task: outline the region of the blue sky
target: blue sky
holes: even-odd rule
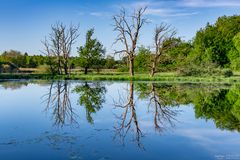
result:
[[[117,13],[121,7],[125,7],[130,12],[135,8],[143,6],[148,6],[148,10],[146,12],[146,16],[151,23],[145,25],[140,36],[139,46],[142,45],[151,46],[154,27],[162,22],[165,22],[170,24],[176,28],[179,36],[186,40],[191,40],[194,36],[197,30],[205,26],[207,22],[214,23],[219,16],[228,15],[240,14],[240,0],[0,0],[0,52],[12,49],[17,50],[31,54],[40,54],[40,50],[43,48],[41,42],[50,32],[51,25],[58,21],[62,21],[66,24],[80,24],[80,36],[73,50],[73,55],[76,55],[76,47],[84,44],[85,34],[88,29],[94,27],[95,29],[95,36],[103,43],[106,48],[108,53],[112,53],[115,48],[119,48],[119,45],[112,46],[116,33],[113,32],[112,22],[112,16]]]

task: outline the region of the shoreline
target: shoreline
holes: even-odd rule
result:
[[[0,74],[0,80],[10,80],[17,79],[15,80],[27,79],[52,80],[78,80],[103,81],[143,81],[156,82],[187,83],[225,83],[229,84],[236,83],[240,83],[240,76],[225,77],[223,76],[210,76],[202,77],[190,76],[162,75],[158,75],[154,77],[150,77],[146,74],[137,74],[133,77],[131,77],[127,75],[119,74],[121,75],[107,74],[91,74],[87,75],[81,74],[63,75],[56,75],[54,76],[50,74]]]

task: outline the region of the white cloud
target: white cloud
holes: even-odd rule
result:
[[[170,16],[175,17],[188,16],[196,15],[199,13],[197,12],[183,12],[181,13],[174,13],[167,16],[172,17]]]
[[[189,16],[198,14],[198,12],[189,12],[177,10],[167,9],[157,9],[149,8],[146,12],[147,15],[152,15],[166,17],[176,17],[185,16]]]
[[[163,1],[159,2],[153,1],[139,1],[137,2],[136,2],[128,4],[123,4],[118,6],[118,7],[120,6],[125,8],[129,10],[131,10],[134,8],[136,9],[142,7],[148,7],[146,11],[146,14],[149,15],[165,17],[177,17],[186,16],[190,16],[198,14],[198,12],[194,12],[188,11],[185,9],[180,8],[182,7],[177,6],[176,1]]]
[[[101,12],[88,12],[88,15],[100,18],[111,18],[113,14],[114,13],[108,12],[103,12],[99,11]]]
[[[179,6],[192,7],[197,7],[195,8],[200,7],[240,7],[240,1],[238,0],[182,0],[179,4],[181,5]]]
[[[231,143],[240,144],[238,134],[235,130],[235,132],[228,132],[220,130],[218,130],[214,128],[192,128],[190,129],[181,129],[177,131],[177,133],[183,136],[184,136],[195,139],[199,141],[203,141],[207,143],[219,144],[224,143]],[[218,141],[218,139],[223,139],[220,141]],[[237,137],[237,142],[236,140]]]
[[[149,8],[146,10],[146,14],[151,15],[158,15],[163,16],[168,15],[172,13],[172,10],[163,9],[159,9]]]
[[[92,16],[100,17],[104,16],[104,13],[100,12],[90,12],[92,13],[88,13]]]
[[[178,17],[191,16],[199,14],[200,11],[195,11],[195,8],[199,8],[228,7],[240,7],[240,0],[171,0],[167,1],[147,0],[145,1],[143,0],[140,1],[127,3],[119,3],[112,6],[115,10],[123,7],[130,11],[131,11],[138,8],[147,6],[146,14],[151,16],[170,17]],[[86,13],[80,12],[79,15],[84,15],[86,14],[97,17],[106,17],[113,14],[115,13],[97,12],[90,12]]]

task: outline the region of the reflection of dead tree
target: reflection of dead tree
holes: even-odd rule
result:
[[[120,139],[122,144],[124,144],[124,141],[126,136],[130,129],[131,129],[135,132],[134,141],[136,141],[139,147],[143,147],[142,146],[140,142],[140,139],[143,135],[139,127],[139,124],[137,118],[134,101],[134,86],[132,82],[130,84],[129,95],[128,100],[126,104],[123,104],[123,99],[121,96],[119,99],[119,103],[115,103],[115,107],[119,107],[124,109],[124,113],[122,115],[118,116],[116,115],[117,118],[121,120],[118,127],[115,127],[116,133],[115,137],[118,136],[119,136]],[[132,123],[133,125],[136,128],[132,128]]]
[[[76,123],[78,122],[75,120],[76,116],[71,105],[71,103],[69,97],[69,88],[67,81],[59,81],[51,83],[48,94],[44,95],[44,97],[46,97],[45,101],[47,104],[45,111],[47,112],[52,109],[52,112],[54,120],[54,125],[57,125],[62,126],[68,121],[71,123],[69,124]]]
[[[150,99],[149,107],[150,106],[152,105],[154,108],[154,121],[155,129],[160,132],[168,125],[169,125],[172,127],[174,127],[174,121],[176,121],[175,117],[177,114],[177,112],[171,108],[170,107],[172,106],[168,106],[168,101],[167,99],[162,97],[156,89],[155,85],[153,84],[151,84]]]

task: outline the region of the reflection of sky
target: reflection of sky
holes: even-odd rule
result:
[[[240,137],[239,133],[224,130],[224,131],[215,128],[215,125],[213,121],[207,121],[200,119],[195,120],[194,114],[187,116],[187,121],[185,120],[183,124],[181,124],[175,132],[178,135],[186,137],[195,143],[199,144],[210,152],[216,154],[235,154],[239,152],[240,141]],[[192,107],[190,107],[185,110],[184,111],[193,113],[194,111]],[[180,116],[184,118],[185,114],[184,114]]]
[[[119,82],[115,83],[106,82],[106,86],[107,92],[105,96],[106,100],[101,110],[92,115],[94,119],[94,124],[90,125],[86,120],[86,115],[84,107],[78,105],[77,101],[79,97],[76,93],[70,92],[70,98],[74,109],[78,115],[77,120],[80,126],[71,126],[67,125],[62,127],[53,126],[54,119],[51,118],[51,111],[44,112],[45,105],[43,95],[47,93],[50,86],[34,84],[29,84],[18,89],[14,90],[0,88],[1,103],[0,108],[0,125],[1,129],[0,136],[0,154],[7,159],[13,159],[20,155],[21,158],[38,157],[43,160],[50,153],[52,159],[66,159],[66,157],[79,158],[86,158],[86,155],[92,155],[87,159],[99,159],[103,158],[122,159],[130,158],[147,159],[158,159],[163,156],[166,159],[213,159],[216,154],[235,154],[239,153],[240,141],[239,133],[219,130],[215,128],[215,124],[211,121],[207,121],[199,119],[195,119],[193,105],[181,106],[175,109],[180,109],[174,129],[166,125],[167,129],[162,133],[155,132],[153,121],[153,110],[147,108],[148,102],[139,100],[136,103],[137,118],[141,129],[145,136],[140,139],[146,150],[139,149],[136,144],[132,139],[134,135],[131,129],[125,140],[125,147],[122,147],[120,143],[114,137],[114,127],[119,121],[115,118],[114,114],[123,114],[123,109],[114,109],[114,101],[118,101],[119,94],[123,94],[123,99],[128,97],[127,91],[121,88],[128,88],[128,84]],[[71,90],[77,85],[82,83],[76,82],[71,84]],[[14,151],[15,155],[11,155]],[[137,94],[134,98],[137,99]]]

